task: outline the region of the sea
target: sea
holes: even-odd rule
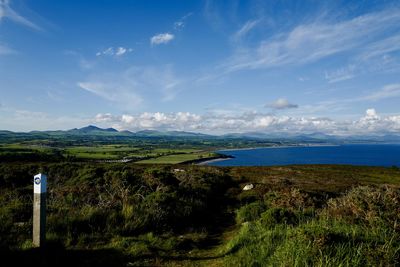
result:
[[[217,161],[211,161],[206,165],[219,166],[274,166],[300,164],[336,164],[353,165],[376,166],[395,166],[400,167],[400,144],[348,144],[350,145],[306,146],[278,147],[258,148],[231,150],[221,150],[216,152],[234,157],[229,159]]]

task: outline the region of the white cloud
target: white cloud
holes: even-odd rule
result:
[[[143,101],[142,97],[132,90],[130,88],[129,84],[119,83],[115,81],[109,81],[105,82],[99,81],[88,81],[86,82],[78,82],[78,86],[83,89],[99,96],[107,100],[121,104],[127,108],[129,107],[133,109],[138,107]]]
[[[151,36],[150,43],[153,45],[166,44],[173,40],[174,39],[174,35],[170,33],[160,33],[162,34],[158,34],[152,37]]]
[[[165,101],[173,100],[179,91],[178,85],[180,85],[182,81],[176,77],[172,65],[165,65],[167,66],[153,67],[131,67],[124,71],[116,73],[102,73],[90,76],[86,80],[78,82],[77,85],[81,88],[107,100],[118,104],[126,109],[133,110],[138,109],[144,101],[144,96],[154,99]]]
[[[302,114],[313,114],[318,113],[322,111],[327,111],[332,114],[338,111],[349,110],[350,107],[354,105],[354,103],[367,103],[381,100],[389,98],[393,98],[400,97],[400,84],[387,84],[378,89],[374,90],[369,93],[359,97],[349,98],[345,98],[343,97],[335,99],[330,100],[326,100],[314,103],[311,105],[303,105],[299,108],[298,112]]]
[[[177,130],[218,134],[237,132],[289,133],[310,133],[317,132],[340,135],[365,135],[394,133],[398,134],[400,130],[400,115],[381,115],[373,108],[366,109],[364,116],[353,120],[334,120],[327,118],[308,116],[279,116],[254,112],[234,113],[208,113],[203,115],[187,112],[164,113],[160,112],[146,112],[135,114],[114,115],[110,113],[100,113],[91,118],[85,117],[75,117],[57,116],[38,111],[13,109],[2,106],[0,110],[0,123],[4,129],[8,129],[21,131],[59,129],[69,129],[95,123],[102,127],[113,127],[120,130],[128,130],[135,131],[147,129],[166,130]]]
[[[120,56],[124,54],[128,51],[126,48],[122,47],[118,47],[118,48],[115,53],[116,56]]]
[[[265,132],[269,133],[276,132],[304,133],[321,132],[328,134],[348,135],[359,134],[379,134],[393,132],[398,132],[400,129],[400,115],[388,116],[379,116],[374,108],[366,110],[366,115],[357,120],[337,121],[328,118],[279,116],[254,112],[249,112],[232,114],[210,113],[202,115],[186,112],[167,113],[157,112],[152,113],[148,112],[134,115],[130,114],[126,114],[119,116],[114,116],[110,114],[100,114],[96,115],[95,121],[112,123],[113,127],[134,131],[146,129],[197,131],[207,133],[250,132],[249,131]]]
[[[101,123],[106,122],[112,122],[118,119],[114,116],[110,113],[100,114],[100,113],[95,116],[95,122]]]
[[[153,113],[145,112],[140,114],[134,115],[124,114],[120,116],[113,116],[110,114],[97,114],[95,118],[95,122],[112,122],[115,127],[119,129],[140,130],[144,129],[183,130],[195,130],[195,124],[201,120],[201,116],[187,112],[167,113],[157,112]]]
[[[174,28],[175,30],[179,30],[185,27],[186,23],[186,21],[193,13],[191,12],[189,13],[188,13],[178,20],[179,21],[174,22]]]
[[[134,122],[135,118],[136,117],[132,117],[134,116],[123,114],[125,115],[122,115],[121,119],[122,123],[131,125]]]
[[[180,29],[184,27],[185,25],[183,21],[176,21],[174,24],[174,29]]]
[[[375,42],[368,46],[358,58],[365,61],[374,57],[380,57],[396,51],[400,50],[399,42],[400,44],[400,34],[392,34],[391,36]]]
[[[102,55],[109,56],[114,56],[119,57],[124,55],[124,54],[132,52],[134,50],[131,48],[119,47],[113,48],[115,47],[110,47],[96,53],[96,56],[104,56]]]
[[[329,72],[325,72],[325,79],[329,82],[331,83],[338,82],[351,79],[355,76],[356,67],[357,66],[353,64],[349,64],[348,66],[340,68],[334,71]]]
[[[37,25],[26,18],[20,15],[10,7],[10,0],[0,0],[0,22],[5,18],[9,19],[14,22],[26,26],[35,30],[37,30],[41,31],[42,29]]]
[[[375,109],[371,108],[369,109],[367,109],[366,112],[366,118],[371,119],[371,118],[373,119],[377,119],[379,118]]]
[[[366,40],[364,47],[359,47],[359,53],[355,53],[355,56],[350,58],[350,64],[333,71],[329,71],[325,72],[325,78],[331,83],[351,79],[359,75],[364,74],[382,72],[382,73],[389,72],[399,72],[400,68],[400,62],[398,56],[398,51],[400,51],[400,46],[398,45],[400,41],[400,33],[390,33],[391,37],[383,38],[377,41],[369,43]]]
[[[371,42],[371,40],[381,39],[383,35],[397,29],[400,22],[400,13],[399,9],[393,8],[394,9],[371,13],[351,19],[337,22],[325,21],[316,21],[312,23],[300,25],[286,33],[280,33],[268,39],[262,41],[256,49],[239,50],[221,66],[225,73],[246,69],[266,68],[287,65],[300,65],[314,62],[327,57],[357,48],[362,51],[379,47],[381,51],[393,51],[396,47],[396,40],[392,39],[378,45]]]
[[[400,116],[394,116],[382,117],[378,115],[375,109],[371,108],[366,110],[365,116],[356,121],[352,125],[352,130],[359,133],[371,133],[392,132],[397,132],[400,128]]]
[[[400,83],[396,84],[389,84],[384,86],[379,90],[361,98],[361,100],[366,100],[375,101],[388,98],[396,97],[400,97]]]
[[[249,20],[236,32],[234,34],[232,38],[234,39],[232,40],[238,41],[244,37],[258,24],[259,24],[260,20]]]
[[[280,98],[278,99],[272,103],[265,105],[265,107],[267,107],[275,109],[285,109],[294,108],[298,108],[298,105],[296,104],[288,103],[290,102],[286,99],[284,98]]]

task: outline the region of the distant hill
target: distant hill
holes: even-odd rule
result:
[[[95,134],[93,135],[99,134],[118,133],[119,133],[117,129],[111,128],[104,129],[91,125],[81,128],[78,129],[76,128],[66,131],[65,132],[69,134],[79,134],[77,135],[84,134]]]
[[[215,136],[205,134],[189,132],[181,131],[165,131],[147,130],[143,130],[135,133],[136,136],[160,137],[164,136],[171,137],[213,137]]]
[[[127,130],[119,131],[113,128],[101,128],[93,125],[89,125],[84,127],[67,130],[45,131],[15,132],[4,130],[0,130],[0,139],[30,139],[34,138],[45,139],[50,137],[61,138],[68,136],[72,136],[98,139],[102,137],[115,140],[119,139],[140,138],[172,138],[170,139],[182,138],[198,140],[200,139],[217,140],[233,139],[240,140],[270,141],[276,143],[333,143],[337,144],[350,143],[400,143],[400,134],[393,133],[378,135],[364,135],[344,136],[330,135],[318,132],[310,133],[270,132],[258,132],[232,133],[221,135],[210,135],[206,134],[182,131],[170,131],[144,130],[133,132]]]

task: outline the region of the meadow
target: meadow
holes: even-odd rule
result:
[[[45,160],[54,161],[107,161],[116,161],[123,160],[132,161],[140,163],[169,163],[176,164],[194,160],[212,158],[218,157],[218,154],[212,152],[212,148],[203,148],[197,147],[189,148],[185,146],[175,148],[161,147],[157,145],[149,146],[132,145],[124,143],[120,144],[108,144],[76,145],[74,144],[68,145],[48,146],[44,145],[20,143],[13,143],[9,144],[0,144],[0,158],[4,161],[41,161]]]

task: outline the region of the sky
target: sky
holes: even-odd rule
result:
[[[0,0],[0,129],[18,131],[69,129],[89,125],[135,131],[147,129],[162,130],[177,130],[216,134],[247,132],[309,133],[316,132],[341,135],[400,133],[400,2],[379,0],[347,1],[271,1],[252,0],[206,1],[135,1],[89,0],[76,1],[58,0]]]

